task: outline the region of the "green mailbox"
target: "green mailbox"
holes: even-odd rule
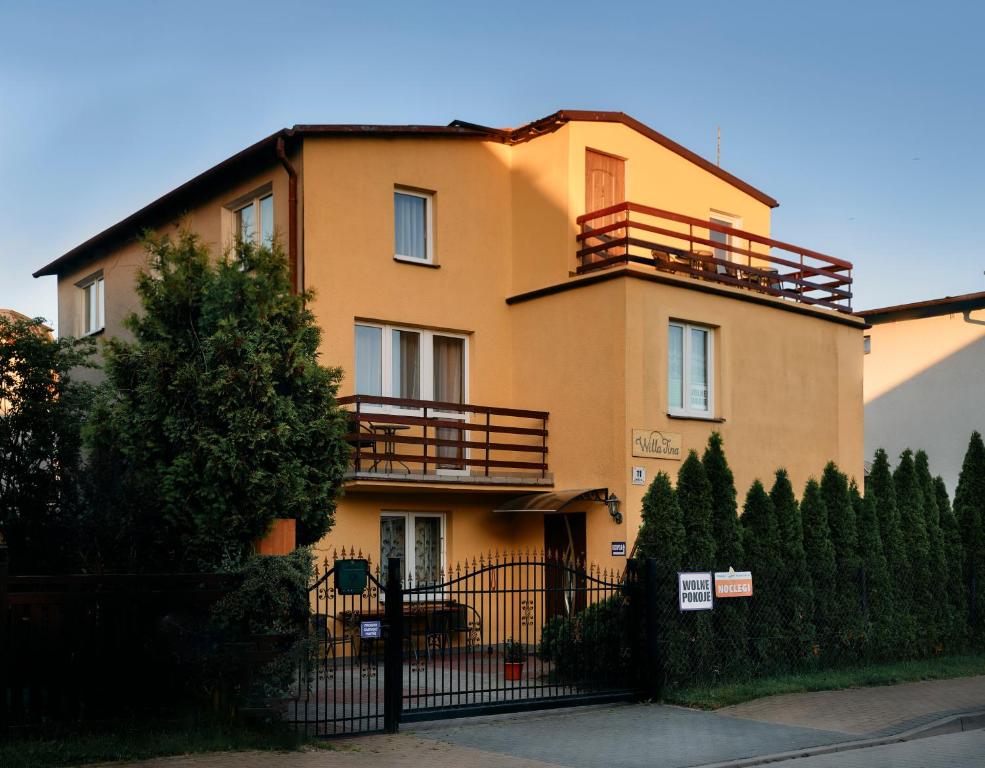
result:
[[[336,592],[341,595],[354,595],[361,594],[367,586],[369,568],[367,559],[339,559],[334,562]]]

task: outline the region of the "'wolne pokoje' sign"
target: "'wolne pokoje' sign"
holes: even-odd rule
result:
[[[681,611],[709,610],[713,608],[713,597],[712,576],[710,572],[687,573],[683,572],[678,574],[679,584],[679,607]]]

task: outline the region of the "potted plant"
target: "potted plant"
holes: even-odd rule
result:
[[[518,681],[522,679],[522,674],[527,655],[526,649],[524,645],[510,638],[506,642],[504,648],[505,676],[505,680],[510,681]]]

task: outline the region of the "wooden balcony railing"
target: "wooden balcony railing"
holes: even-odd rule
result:
[[[582,230],[577,239],[581,246],[577,253],[581,263],[577,272],[582,273],[628,263],[644,264],[660,270],[688,275],[696,279],[713,281],[747,289],[794,301],[844,312],[851,312],[852,263],[843,260],[736,228],[660,209],[629,202],[581,215],[576,219]],[[716,232],[727,236],[725,243],[711,238]]]
[[[348,441],[353,448],[351,459],[356,476],[377,472],[399,480],[399,475],[440,475],[469,477],[516,476],[547,477],[547,428],[548,412],[434,401],[364,395],[340,397],[337,401],[350,411]]]

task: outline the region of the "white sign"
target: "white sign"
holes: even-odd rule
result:
[[[381,622],[377,620],[375,621],[360,621],[360,638],[365,639],[379,639],[382,637],[381,630]]]
[[[632,484],[641,486],[646,484],[646,471],[645,467],[635,466],[633,467]]]
[[[626,557],[626,542],[622,541],[612,541],[611,544],[611,556],[616,557]]]
[[[678,574],[679,584],[679,610],[684,611],[709,610],[713,609],[713,597],[712,576],[711,572],[688,572]]]

